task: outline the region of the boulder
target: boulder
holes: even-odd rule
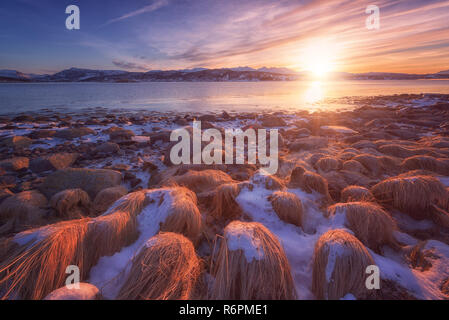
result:
[[[324,148],[328,146],[328,139],[323,137],[315,136],[309,136],[311,137],[301,138],[297,139],[289,145],[289,149],[292,151],[312,150],[313,149]]]
[[[29,191],[24,191],[7,198],[0,204],[0,234],[22,231],[23,229],[39,225],[42,223],[43,217],[46,212],[44,209],[47,205],[47,200],[45,196],[36,190]]]
[[[119,127],[112,127],[108,129],[103,132],[109,134],[111,140],[119,141],[124,140],[129,140],[135,135],[133,131],[129,130]]]
[[[31,132],[28,136],[33,139],[41,139],[53,137],[57,132],[56,130],[50,130],[44,129],[46,130],[35,130]]]
[[[32,144],[33,140],[27,137],[23,136],[12,136],[14,137],[10,137],[3,139],[0,143],[0,145],[11,148],[18,149],[23,148],[27,148]]]
[[[89,128],[85,127],[72,127],[74,128],[69,128],[61,130],[56,132],[55,137],[69,140],[82,137],[88,135],[97,133],[95,131]]]
[[[31,160],[30,164],[30,168],[33,172],[38,173],[46,171],[52,171],[64,169],[70,167],[76,161],[78,157],[78,153],[58,153],[52,155],[38,158]]]
[[[1,168],[7,171],[18,171],[23,169],[27,169],[29,166],[29,159],[26,157],[16,157],[12,158],[0,161],[0,168]]]
[[[275,127],[286,126],[286,122],[281,118],[273,115],[265,115],[261,120],[261,122],[262,126],[267,127]]]
[[[105,154],[115,154],[119,152],[120,150],[120,148],[118,144],[117,143],[107,142],[105,143],[103,143],[96,147],[93,151],[94,154],[100,154],[98,153]]]
[[[104,189],[120,185],[122,181],[122,176],[120,172],[112,170],[104,169],[71,168],[70,168],[65,168],[67,169],[59,170],[47,176],[39,188],[49,199],[55,194],[61,191],[68,189],[80,188],[88,193],[91,199],[94,199],[99,192]]]

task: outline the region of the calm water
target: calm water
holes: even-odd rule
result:
[[[39,110],[43,108],[72,110],[97,107],[128,109],[140,109],[166,111],[193,111],[200,112],[225,110],[238,111],[249,111],[271,109],[337,109],[344,106],[344,100],[339,98],[351,96],[364,96],[387,95],[407,93],[449,93],[449,80],[426,80],[404,81],[389,80],[391,81],[349,81],[315,82],[307,81],[285,82],[193,82],[145,83],[36,83],[0,84],[0,114]]]

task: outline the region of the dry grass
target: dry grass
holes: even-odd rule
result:
[[[69,265],[75,265],[80,268],[82,280],[86,278],[92,266],[96,264],[100,256],[111,255],[135,241],[138,236],[136,217],[144,207],[145,197],[144,192],[137,192],[120,199],[105,215],[95,218],[89,218],[67,221],[24,232],[9,240],[3,256],[8,258],[0,262],[0,290],[2,299],[14,298],[29,299],[41,299],[54,290],[63,286],[66,277],[65,268]]]
[[[50,202],[50,206],[55,209],[58,217],[66,219],[72,219],[81,218],[90,215],[91,202],[88,194],[84,190],[77,188],[79,189],[70,189],[62,191],[56,194],[51,198]]]
[[[160,227],[161,231],[173,232],[182,234],[188,238],[194,243],[196,243],[202,230],[202,218],[197,206],[197,199],[195,193],[184,187],[176,187],[171,189],[172,203],[168,215],[164,223]]]
[[[93,202],[93,208],[94,212],[98,215],[104,212],[116,201],[123,196],[127,194],[127,189],[122,186],[113,187],[104,189],[97,194]]]
[[[366,168],[359,162],[355,160],[348,160],[344,162],[342,166],[343,170],[351,171],[360,173],[364,173],[366,170]]]
[[[285,186],[283,180],[275,176],[271,175],[267,175],[259,173],[254,174],[251,181],[256,184],[262,185],[268,190],[281,190],[285,189]]]
[[[427,155],[425,154],[432,155],[436,153],[431,149],[427,148],[411,148],[396,144],[386,144],[388,145],[383,145],[378,148],[380,152],[384,153],[384,154],[396,157],[405,158],[417,155]]]
[[[394,177],[384,180],[372,187],[371,191],[379,202],[390,205],[399,210],[410,215],[416,219],[425,219],[431,217],[432,206],[435,205],[445,210],[449,207],[449,197],[444,185],[436,178],[430,176],[410,176],[406,177]]]
[[[334,171],[332,170],[337,170],[341,167],[341,163],[339,160],[332,157],[323,157],[318,160],[315,165],[316,168],[325,172]]]
[[[215,281],[211,293],[211,299],[222,299],[265,300],[296,299],[296,294],[289,264],[282,247],[276,237],[265,227],[261,223],[233,221],[224,229],[224,237],[221,241],[219,252],[216,256],[216,263],[212,267],[212,272],[215,277]],[[257,252],[256,256],[251,257],[251,252]]]
[[[44,209],[47,205],[47,201],[46,197],[37,191],[34,190],[30,191],[24,191],[9,197],[0,204],[0,224],[3,224],[0,228],[0,235],[12,232],[17,232],[37,225],[41,225],[45,211]]]
[[[365,245],[377,252],[381,252],[381,246],[388,245],[395,249],[399,248],[398,243],[393,234],[396,229],[397,229],[396,224],[392,217],[378,205],[370,202],[351,202],[349,203],[338,203],[328,208],[328,215],[345,214],[345,225],[354,232],[355,236]]]
[[[405,170],[427,170],[444,175],[449,175],[449,164],[447,161],[443,161],[430,156],[413,156],[406,159],[401,163],[401,167]]]
[[[241,190],[241,184],[230,183],[219,186],[216,190],[212,203],[212,209],[211,213],[215,218],[233,219],[237,218],[242,214],[242,210],[236,200],[236,198],[239,194]]]
[[[170,177],[166,179],[163,183],[163,185],[172,185],[174,184],[186,187],[195,192],[198,193],[211,190],[221,185],[234,182],[232,178],[226,173],[222,171],[218,170],[210,170],[196,171],[190,170],[183,174],[184,175]]]
[[[400,162],[398,159],[390,156],[376,156],[369,154],[362,154],[353,158],[353,160],[360,162],[369,172],[376,176],[386,172],[390,173],[395,172],[399,170]]]
[[[200,273],[200,262],[196,254],[192,242],[183,236],[179,234],[167,232],[158,234],[149,240],[133,260],[130,272],[125,282],[118,295],[117,299],[134,300],[185,300],[190,298]]]
[[[12,241],[9,243],[5,260],[0,262],[0,290],[2,299],[18,298],[23,299],[41,299],[54,290],[63,286],[67,276],[65,272],[67,265],[76,265],[80,267],[81,273],[86,274],[86,253],[85,240],[88,228],[86,219],[64,222],[25,232],[20,235],[22,239],[30,238],[26,244],[18,245]]]
[[[345,188],[341,191],[341,202],[348,202],[367,201],[375,201],[375,199],[371,191],[364,187],[352,185]]]
[[[292,172],[290,178],[290,182],[291,186],[300,188],[309,193],[315,191],[324,195],[328,201],[333,201],[329,193],[328,184],[327,180],[320,175],[316,173],[305,170],[302,166],[297,166]]]
[[[362,243],[356,238],[344,230],[337,229],[328,231],[320,237],[315,246],[313,262],[313,274],[312,291],[315,295],[317,299],[325,299],[334,300],[339,299],[350,293],[359,299],[365,298],[369,293],[365,286],[366,267],[374,264],[374,260]]]
[[[301,201],[298,196],[290,192],[276,191],[269,197],[269,201],[271,202],[273,209],[281,220],[293,224],[297,226],[302,227],[303,213],[303,207]]]

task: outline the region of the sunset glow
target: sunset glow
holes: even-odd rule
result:
[[[325,1],[213,1],[199,0],[190,2],[161,0],[144,2],[130,1],[125,8],[119,0],[108,1],[108,11],[96,2],[81,0],[77,2],[82,9],[81,30],[72,32],[64,28],[64,4],[49,5],[28,1],[5,1],[0,4],[0,38],[0,69],[18,69],[23,72],[42,73],[53,73],[72,66],[95,69],[119,69],[131,71],[168,70],[203,67],[212,68],[247,66],[255,68],[265,67],[285,67],[300,71],[310,71],[321,78],[330,71],[359,73],[364,72],[386,72],[431,73],[449,69],[449,44],[447,40],[449,13],[449,1],[425,0],[400,1],[382,0],[375,3],[380,9],[380,30],[368,30],[365,25],[367,16],[364,9],[371,3],[333,0]],[[13,14],[7,12],[21,12],[20,28],[13,29],[17,22]]]

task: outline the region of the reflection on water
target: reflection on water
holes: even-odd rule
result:
[[[313,81],[305,91],[301,98],[302,98],[305,103],[310,104],[314,104],[323,100],[325,96],[323,83],[320,81]]]
[[[342,97],[386,95],[409,93],[449,93],[449,80],[409,80],[399,81],[395,80],[379,81],[364,80],[359,81],[332,81],[252,82],[160,82],[138,83],[0,83],[0,113],[20,112],[48,108],[53,109],[57,108],[78,109],[99,107],[172,111],[201,112],[227,110],[234,111],[291,110],[306,109],[310,110],[325,109],[335,110],[345,106]]]

